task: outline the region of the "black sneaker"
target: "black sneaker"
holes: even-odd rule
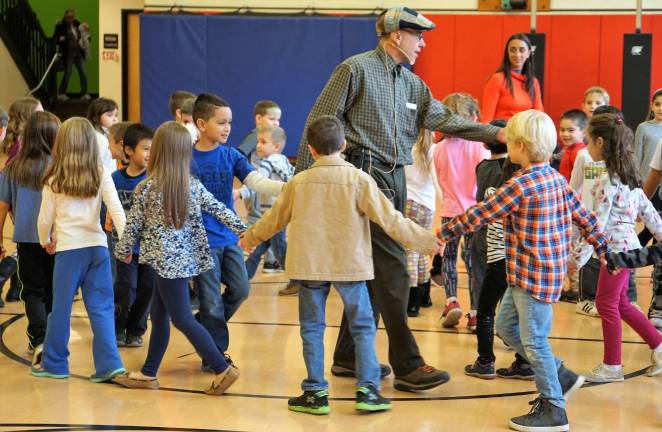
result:
[[[356,377],[355,370],[355,366],[352,364],[347,364],[335,362],[331,367],[331,371],[332,375],[340,377]],[[386,377],[391,374],[392,370],[389,366],[384,364],[380,364],[380,376],[382,379]]]
[[[572,303],[577,303],[579,298],[579,296],[578,291],[572,290],[565,290],[561,292],[560,301]]]
[[[142,347],[143,345],[143,340],[141,336],[137,335],[133,335],[127,334],[125,344],[126,347]]]
[[[478,358],[474,364],[465,366],[464,371],[466,375],[471,376],[477,377],[483,379],[488,379],[490,380],[495,378],[495,366],[493,362],[482,363]]]
[[[117,334],[116,332],[116,339],[117,347],[125,347],[126,345],[126,337],[124,333]]]
[[[577,374],[572,371],[568,369],[562,364],[558,370],[558,376],[559,382],[561,386],[564,399],[568,400],[571,395],[577,390],[582,387],[585,381],[585,377]]]
[[[513,379],[517,379],[530,381],[535,378],[535,374],[530,364],[520,364],[515,361],[507,368],[501,368],[497,369],[496,374],[499,378]]]
[[[301,396],[288,399],[288,409],[292,411],[307,413],[317,415],[322,415],[330,413],[330,408],[328,404],[328,390],[321,390],[319,391],[305,391]]]
[[[429,365],[424,364],[405,375],[395,377],[394,384],[394,388],[401,391],[415,392],[415,391],[431,389],[447,382],[451,378],[447,372],[439,370]]]
[[[556,406],[550,403],[547,399],[538,398],[528,403],[533,406],[529,413],[525,415],[512,418],[509,423],[510,428],[519,431],[570,431],[569,424],[566,414],[565,409]]]
[[[389,410],[392,408],[392,404],[390,400],[381,396],[378,391],[371,385],[363,387],[357,387],[356,394],[356,400],[355,409],[359,411],[366,411],[373,412]]]

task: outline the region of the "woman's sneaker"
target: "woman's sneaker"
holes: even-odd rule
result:
[[[288,409],[292,411],[307,413],[317,415],[322,415],[330,413],[330,408],[328,404],[328,390],[320,390],[318,391],[306,391],[300,396],[288,399]]]
[[[371,385],[363,387],[357,387],[356,394],[356,402],[355,409],[361,411],[366,411],[373,412],[389,410],[392,408],[392,404],[390,400],[381,396],[376,388]]]
[[[469,376],[473,376],[478,378],[490,380],[495,378],[495,367],[494,362],[482,363],[478,358],[473,365],[468,365],[464,367],[464,373]]]
[[[593,368],[589,373],[585,375],[585,379],[590,382],[599,383],[613,382],[617,382],[624,381],[624,374],[622,365],[615,366],[605,365],[604,363],[600,363],[600,364]]]
[[[600,316],[594,301],[590,300],[582,300],[577,303],[576,309],[576,313],[588,316],[595,317],[600,317]]]
[[[506,368],[501,368],[497,369],[496,374],[499,378],[513,379],[517,379],[530,381],[535,378],[535,374],[530,364],[518,364],[515,360],[510,367]]]

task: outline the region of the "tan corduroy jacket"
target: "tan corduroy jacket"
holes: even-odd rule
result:
[[[289,224],[285,272],[288,279],[327,281],[353,281],[372,280],[374,276],[369,220],[384,228],[387,234],[408,248],[426,253],[435,249],[437,241],[432,231],[424,229],[398,212],[370,176],[339,157],[326,156],[320,158],[308,169],[300,173],[285,185],[282,192],[270,210],[243,235],[248,246],[254,246],[271,237]]]

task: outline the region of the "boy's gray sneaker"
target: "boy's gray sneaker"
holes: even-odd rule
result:
[[[550,432],[563,431],[570,431],[569,424],[565,410],[550,403],[547,399],[538,398],[528,403],[533,406],[528,414],[512,418],[509,424],[510,428],[518,431],[533,432],[546,431]]]

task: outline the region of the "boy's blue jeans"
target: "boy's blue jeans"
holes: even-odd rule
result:
[[[356,347],[356,362],[357,386],[365,386],[369,384],[380,390],[380,370],[375,349],[375,322],[367,288],[365,281],[355,282],[298,281],[301,288],[299,294],[299,310],[300,330],[303,346],[303,354],[308,376],[302,383],[302,390],[307,391],[316,391],[328,389],[328,383],[324,378],[324,351],[325,307],[331,284],[335,286],[343,302],[345,315]]]
[[[214,268],[199,275],[194,279],[197,285],[200,304],[200,322],[205,327],[212,337],[221,354],[228,350],[229,342],[229,335],[227,323],[237,310],[241,304],[248,296],[250,287],[243,258],[243,251],[236,245],[230,245],[225,247],[211,249],[210,253],[214,261]],[[227,287],[221,295],[221,282]]]
[[[92,350],[96,374],[101,375],[123,367],[122,361],[119,355],[115,339],[113,289],[111,277],[109,254],[107,247],[98,246],[64,251],[56,253],[53,280],[53,304],[51,313],[49,313],[43,353],[43,366],[46,371],[54,374],[69,375],[68,359],[69,353],[68,346],[70,331],[70,318],[74,294],[80,285],[84,302],[89,318],[93,335]]]
[[[245,262],[248,279],[251,280],[255,274],[261,258],[268,250],[271,247],[275,254],[276,258],[282,267],[284,268],[285,262],[287,243],[285,230],[284,230],[277,233],[271,238],[259,244],[251,253]]]
[[[536,386],[542,398],[561,408],[566,408],[557,372],[562,363],[560,359],[554,357],[547,339],[551,328],[552,316],[552,303],[544,303],[534,299],[525,291],[519,288],[508,287],[503,297],[497,317],[497,332],[504,341],[530,362],[535,375]]]

